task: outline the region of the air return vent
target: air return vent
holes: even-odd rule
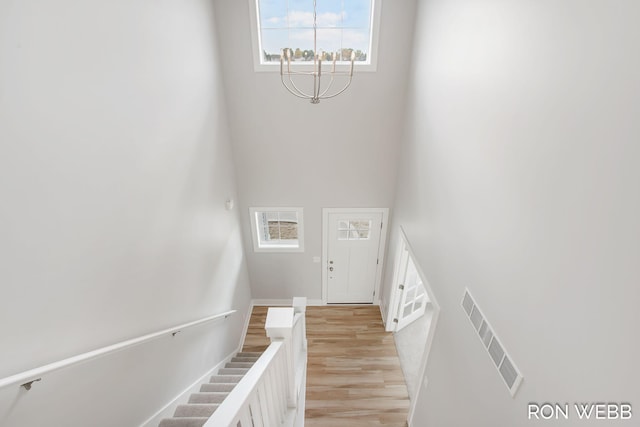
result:
[[[466,288],[462,302],[462,306],[489,355],[494,365],[500,374],[510,392],[511,396],[514,396],[523,378],[500,342],[498,338],[472,297]]]

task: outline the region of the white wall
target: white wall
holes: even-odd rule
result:
[[[224,210],[226,197],[237,197],[221,82],[212,3],[206,0],[168,1],[65,1],[0,2],[0,325],[0,378],[129,338],[231,309],[241,311],[222,325],[195,328],[172,341],[167,339],[45,377],[28,394],[16,386],[0,390],[0,424],[4,426],[137,426],[237,346],[250,296],[237,212]]]
[[[527,422],[528,402],[630,402],[640,406],[639,370],[640,278],[640,167],[640,79],[640,28],[637,24],[640,4],[632,0],[594,1],[493,1],[435,0],[420,2],[405,140],[402,150],[391,249],[396,247],[398,226],[402,225],[443,309],[427,372],[429,390],[419,392],[414,426],[452,426],[591,425],[573,415],[568,421]],[[465,287],[469,288],[524,376],[524,384],[512,400],[459,304]]]
[[[321,299],[321,264],[313,264],[312,257],[321,255],[321,208],[326,207],[388,207],[392,204],[406,83],[412,28],[411,24],[416,1],[410,0],[386,2],[382,5],[378,71],[374,73],[360,72],[356,74],[351,87],[342,95],[315,105],[291,95],[282,87],[278,73],[254,71],[248,1],[216,1],[218,25],[225,36],[220,48],[224,58],[223,67],[235,156],[238,168],[239,204],[246,248],[252,248],[248,207],[254,206],[288,206],[304,208],[305,252],[297,254],[247,253],[253,296],[257,298],[290,298],[294,296],[305,296],[311,299]]]

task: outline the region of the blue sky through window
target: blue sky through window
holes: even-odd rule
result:
[[[317,46],[319,51],[340,53],[344,50],[352,50],[361,52],[355,59],[359,61],[366,61],[370,50],[372,0],[317,0]],[[313,51],[313,0],[259,0],[259,18],[261,29],[262,54],[267,56],[266,60],[278,61],[282,49],[287,48]],[[299,57],[295,60],[304,60]]]

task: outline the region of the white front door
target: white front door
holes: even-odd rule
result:
[[[360,210],[351,212],[340,210],[342,212],[327,212],[325,223],[327,229],[325,234],[326,256],[325,263],[327,283],[327,303],[373,303],[377,279],[382,260],[379,259],[383,213],[374,211],[365,212]]]

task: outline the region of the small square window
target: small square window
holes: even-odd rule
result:
[[[303,237],[303,225],[302,208],[250,208],[250,214],[252,225],[253,235],[254,251],[259,252],[304,252]]]

